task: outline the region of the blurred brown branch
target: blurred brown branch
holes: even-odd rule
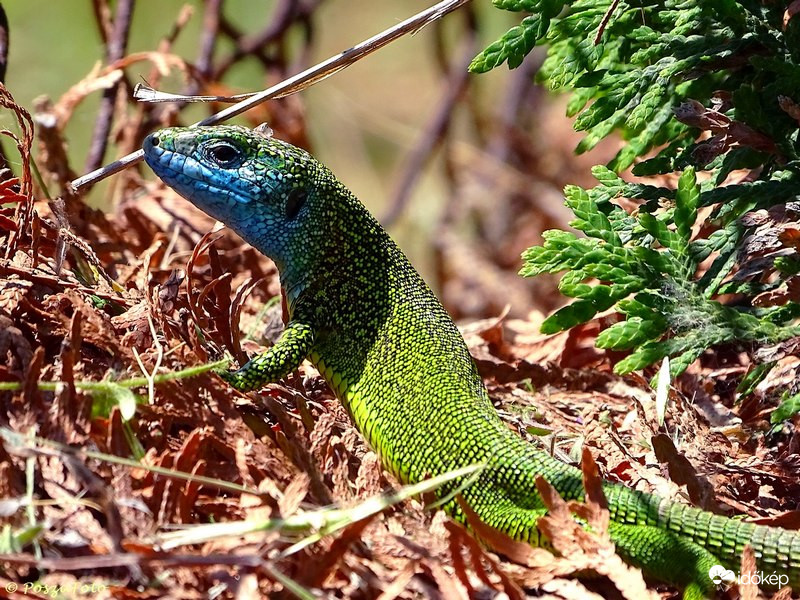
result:
[[[124,77],[114,85],[106,89],[103,94],[97,115],[92,140],[86,162],[86,170],[96,169],[101,163],[105,154],[109,135],[114,115],[118,94],[129,87]],[[106,63],[110,64],[123,58],[126,52],[134,4],[133,0],[117,0],[116,13],[110,33],[110,37],[106,41]],[[100,31],[105,33],[105,29],[101,24]]]

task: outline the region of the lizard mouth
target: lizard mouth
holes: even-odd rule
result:
[[[224,211],[220,213],[221,207],[237,204],[249,204],[254,198],[252,191],[236,185],[237,181],[231,177],[226,177],[219,173],[215,174],[212,168],[194,154],[194,146],[188,147],[171,137],[159,137],[160,132],[155,132],[145,138],[142,145],[145,162],[161,180],[183,197],[216,218],[224,220]]]

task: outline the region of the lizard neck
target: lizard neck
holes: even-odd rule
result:
[[[396,259],[388,249],[394,245],[378,223],[343,185],[339,184],[323,204],[314,206],[307,217],[315,226],[305,230],[303,236],[293,239],[273,257],[280,274],[281,285],[286,294],[289,310],[305,292],[331,298],[331,304],[325,307],[322,312],[348,313],[363,301],[373,304],[385,301],[379,283],[385,279],[385,273]],[[337,314],[334,320],[340,322],[343,315]]]
[[[308,287],[308,275],[300,272],[296,269],[282,268],[276,261],[280,277],[281,286],[285,294],[286,301],[289,314],[291,317],[295,305],[298,299]]]

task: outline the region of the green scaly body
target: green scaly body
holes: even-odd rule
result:
[[[326,168],[305,152],[260,132],[237,127],[163,129],[145,140],[146,161],[169,186],[211,215],[227,224],[277,263],[287,297],[290,321],[275,346],[225,378],[239,390],[253,389],[283,377],[307,357],[323,375],[385,465],[402,481],[412,482],[477,462],[488,465],[462,494],[465,501],[484,522],[519,540],[540,543],[536,520],[545,512],[534,482],[540,474],[566,499],[583,499],[581,472],[528,445],[502,423],[492,406],[467,347],[450,317],[407,259],[367,210]],[[800,589],[800,533],[733,520],[607,482],[603,485],[610,509],[610,535],[622,557],[656,578],[685,587],[687,597],[706,597],[715,591],[707,570],[716,563],[738,572],[742,549],[748,542],[756,551],[760,571],[787,575],[790,586]],[[444,506],[456,519],[464,520],[456,503],[452,500]]]

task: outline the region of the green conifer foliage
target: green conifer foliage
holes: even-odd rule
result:
[[[566,204],[576,216],[570,225],[580,232],[546,231],[543,244],[525,251],[522,276],[564,272],[558,288],[575,301],[551,315],[543,324],[544,332],[557,332],[585,322],[613,306],[624,318],[598,335],[597,347],[631,352],[614,366],[618,373],[629,373],[671,356],[671,374],[678,375],[708,349],[735,343],[749,352],[754,367],[739,387],[746,394],[766,375],[777,360],[795,348],[800,312],[800,165],[798,143],[800,128],[800,17],[794,3],[726,0],[577,0],[493,0],[498,9],[531,13],[473,60],[470,70],[483,73],[504,63],[515,69],[537,44],[547,46],[547,56],[538,76],[551,90],[569,92],[568,114],[584,136],[576,151],[585,152],[613,133],[626,142],[609,164],[592,170],[599,184],[588,191],[572,185],[565,189]],[[798,390],[789,390],[773,419],[784,419],[800,409]],[[672,175],[677,184],[664,188],[637,181],[636,176]],[[638,209],[629,213],[618,204],[620,198],[638,201]],[[633,176],[618,177],[631,166]]]

